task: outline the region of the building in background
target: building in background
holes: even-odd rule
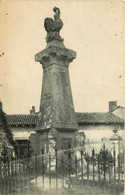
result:
[[[79,132],[84,132],[85,136],[86,136],[86,140],[93,142],[99,142],[106,139],[110,139],[113,134],[113,131],[116,129],[119,136],[123,137],[124,123],[123,115],[124,108],[119,106],[118,107],[116,102],[113,103],[109,102],[109,111],[107,112],[89,112],[76,112],[76,117],[78,122],[78,126]],[[15,140],[20,143],[23,142],[24,144],[28,140],[31,133],[35,133],[35,129],[38,115],[38,113],[35,113],[35,108],[34,105],[30,111],[30,114],[26,115],[14,114],[16,115],[6,115],[9,127],[12,130],[14,137]],[[0,125],[0,130],[1,128],[1,123]],[[116,105],[115,106],[115,107],[112,106]]]
[[[117,116],[123,119],[124,119],[124,115],[125,117],[124,112],[124,107],[118,105],[117,107],[117,101],[110,101],[109,104],[109,112],[112,113]]]

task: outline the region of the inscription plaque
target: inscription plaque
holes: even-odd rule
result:
[[[70,96],[69,98],[68,83],[67,72],[63,71],[57,71],[56,83],[57,85],[57,105],[56,105],[58,108],[58,112],[56,117],[58,122],[66,123],[71,122],[71,118],[69,104],[70,103],[69,100]]]

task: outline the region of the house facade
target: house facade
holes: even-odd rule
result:
[[[111,103],[109,103],[109,111],[107,112],[88,112],[90,113],[84,112],[76,112],[76,118],[78,122],[78,131],[80,132],[84,132],[86,139],[87,142],[90,142],[95,144],[103,141],[107,139],[110,140],[110,138],[114,135],[113,131],[116,130],[119,136],[123,138],[124,136],[124,118],[120,117],[122,115],[117,116],[115,111],[119,112],[119,106],[116,110],[115,108],[111,109]],[[14,136],[14,139],[18,142],[26,142],[28,141],[31,134],[36,132],[36,129],[35,129],[38,116],[38,113],[35,113],[35,109],[33,106],[31,110],[30,109],[30,114],[26,115],[17,114],[11,115],[6,115],[6,120],[7,118],[8,125],[12,132]],[[0,124],[0,131],[2,127]]]

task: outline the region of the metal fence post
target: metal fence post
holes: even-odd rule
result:
[[[119,194],[121,190],[121,184],[120,179],[121,171],[120,166],[121,162],[120,157],[120,137],[118,140],[118,157],[117,155],[118,161],[118,175],[119,189]]]
[[[111,175],[110,171],[111,165],[110,161],[112,157],[111,154],[108,156],[108,168],[109,180],[109,193],[111,190],[110,184],[111,182],[111,177],[110,179]]]
[[[43,188],[43,192],[44,190],[44,148],[42,148],[42,176]]]
[[[113,151],[114,159],[114,193],[115,195],[115,190],[116,178],[116,155],[115,146],[114,148],[114,153]]]
[[[75,156],[75,163],[76,175],[76,181],[77,179],[77,165],[78,167],[77,160],[77,156]]]
[[[8,183],[7,181],[8,188],[7,190],[9,194],[10,192],[10,165],[8,160],[7,165],[7,171],[8,169],[7,179]]]
[[[19,190],[20,188],[19,193],[20,195],[21,187],[21,166],[20,159],[21,161],[20,157],[21,159],[21,155],[20,151],[21,153],[21,148],[20,147],[22,146],[19,146],[19,152],[18,159],[17,163],[18,161],[19,171],[19,175],[18,173],[19,181]]]
[[[55,146],[54,150],[55,148],[55,152],[56,164],[56,191],[58,188],[58,175],[57,162],[57,146]]]
[[[98,153],[98,178],[100,184],[100,155]]]
[[[37,155],[35,153],[35,191],[36,195],[37,195]]]
[[[94,185],[95,177],[95,161],[94,156],[95,158],[95,152],[94,147],[92,151],[92,156],[93,168],[93,183]]]
[[[89,181],[89,169],[90,157],[88,153],[89,152],[85,153],[85,158],[87,162],[87,181]]]
[[[63,152],[62,154],[62,185],[64,188],[64,173],[65,175],[64,171],[64,167],[63,166],[64,166],[63,159]]]
[[[81,156],[81,179],[83,185],[83,150],[81,148],[80,152]]]
[[[29,178],[30,174],[28,173],[30,173],[29,168],[29,143],[27,141],[27,186],[28,184],[27,191],[28,195],[30,195],[30,179]]]
[[[51,190],[51,156],[49,152],[49,186]]]

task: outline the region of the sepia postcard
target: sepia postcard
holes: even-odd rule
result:
[[[124,195],[124,120],[125,96],[125,2],[112,0],[62,0],[58,1],[32,0],[1,0],[0,3],[0,195],[48,195],[52,194],[67,195]]]

